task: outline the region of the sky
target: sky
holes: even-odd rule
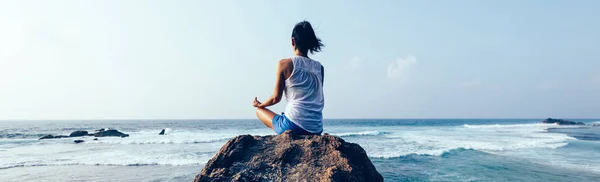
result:
[[[195,1],[189,0],[167,1],[129,1],[0,0],[0,120],[43,119],[228,119],[255,118],[255,110],[251,105],[255,95],[261,100],[268,99],[274,87],[276,63],[281,59],[293,56],[290,38],[292,27],[301,20],[309,20],[325,45],[324,51],[310,56],[325,66],[325,118],[600,118],[600,2],[591,0],[567,1],[548,0],[464,1],[259,1]],[[280,113],[286,105],[283,101],[270,109]]]

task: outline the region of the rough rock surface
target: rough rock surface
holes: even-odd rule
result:
[[[98,132],[93,135],[96,137],[108,137],[112,136],[117,137],[129,137],[129,135],[118,131],[119,130],[110,129],[108,130],[103,130]]]
[[[88,134],[88,132],[86,131],[76,131],[72,132],[69,136],[70,137],[74,137],[87,136]]]
[[[559,125],[586,125],[582,122],[578,122],[570,121],[561,119],[557,119],[550,118],[543,120],[542,123],[554,124],[555,123]]]
[[[379,174],[371,162],[363,148],[357,144],[344,142],[341,138],[326,134],[322,135],[294,135],[290,130],[280,135],[260,136],[240,135],[227,142],[196,177],[194,181],[198,182],[211,181],[365,181],[376,182],[383,181],[383,177]]]

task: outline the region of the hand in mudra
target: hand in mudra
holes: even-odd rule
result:
[[[252,105],[255,107],[260,107],[260,106],[262,103],[256,99],[258,98],[256,96],[255,98]]]

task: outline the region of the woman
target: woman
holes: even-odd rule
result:
[[[322,117],[322,112],[324,105],[323,87],[324,67],[318,62],[308,57],[308,53],[320,52],[322,47],[324,46],[319,38],[317,38],[310,23],[305,20],[296,24],[292,31],[291,42],[295,56],[293,57],[280,60],[277,66],[276,73],[277,76],[273,95],[263,103],[259,102],[255,96],[253,104],[257,109],[256,113],[258,118],[268,127],[272,129],[278,134],[280,134],[287,130],[300,134],[319,134],[323,132]],[[279,115],[266,108],[279,103],[284,92],[288,103],[284,112]]]

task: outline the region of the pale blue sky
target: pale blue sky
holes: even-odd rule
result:
[[[309,20],[326,47],[312,58],[322,62],[326,69],[325,86],[326,105],[323,115],[327,118],[535,118],[549,117],[600,118],[600,1],[516,1],[299,1],[294,3],[277,1],[49,1],[0,1],[0,119],[171,119],[254,118],[254,108],[250,106],[255,95],[264,100],[271,94],[275,78],[275,65],[279,59],[291,56],[290,34],[294,24],[302,20]],[[272,108],[280,113],[284,106],[283,102]]]

